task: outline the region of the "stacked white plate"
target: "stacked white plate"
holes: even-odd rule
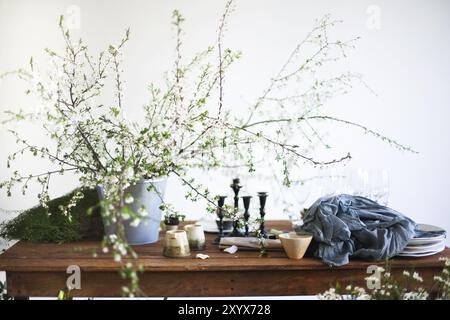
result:
[[[444,250],[445,248],[446,233],[444,229],[435,226],[424,224],[418,224],[416,229],[421,235],[410,240],[405,248],[398,256],[409,257],[423,257],[433,255],[440,252]]]

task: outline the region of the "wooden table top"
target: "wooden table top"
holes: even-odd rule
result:
[[[305,257],[301,260],[288,259],[284,251],[277,251],[269,252],[267,257],[260,257],[259,251],[239,251],[234,254],[225,253],[219,250],[217,245],[211,244],[217,234],[207,234],[207,245],[206,250],[201,252],[211,257],[205,260],[195,258],[197,252],[192,252],[190,257],[175,259],[162,256],[163,241],[154,244],[134,246],[135,251],[139,254],[139,261],[143,266],[145,271],[159,272],[178,271],[242,271],[295,270],[322,270],[331,268],[318,259]],[[23,272],[46,272],[65,271],[68,265],[78,265],[84,272],[118,271],[121,266],[114,261],[109,253],[102,253],[100,242],[85,241],[63,244],[38,244],[20,241],[0,255],[0,271]],[[450,257],[450,249],[446,248],[443,252],[432,256],[420,258],[396,258],[391,260],[391,268],[421,268],[440,267],[443,263],[438,259],[443,256]],[[349,264],[338,268],[343,270],[366,269],[368,265],[374,264],[374,261],[367,261],[353,260]],[[290,230],[290,222],[286,220],[267,221],[267,227],[282,230]],[[94,259],[93,252],[98,253]],[[382,260],[378,265],[384,265]],[[161,231],[161,240],[164,235]]]

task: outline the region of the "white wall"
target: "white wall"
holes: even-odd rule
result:
[[[309,31],[314,20],[328,13],[345,22],[336,30],[342,38],[361,36],[357,49],[350,56],[349,69],[363,73],[368,84],[378,93],[377,98],[362,88],[356,88],[352,94],[334,101],[330,107],[332,113],[367,125],[421,151],[418,155],[402,153],[372,138],[338,126],[330,126],[328,140],[334,146],[327,159],[350,150],[354,159],[348,166],[354,168],[387,169],[390,176],[390,205],[419,222],[432,223],[450,229],[448,201],[450,186],[450,128],[447,124],[449,119],[450,47],[450,2],[446,0],[421,1],[417,0],[376,1],[354,0],[337,1],[257,0],[240,0],[229,22],[226,45],[244,51],[243,59],[234,67],[227,80],[227,98],[239,107],[255,99],[298,41]],[[185,51],[187,56],[214,42],[218,22],[225,1],[191,0],[126,1],[104,0],[90,1],[44,0],[36,1],[0,0],[0,70],[5,71],[25,65],[32,54],[38,61],[44,47],[61,48],[61,41],[57,27],[58,17],[74,4],[80,9],[80,29],[73,31],[85,39],[95,51],[117,41],[125,28],[131,26],[132,38],[125,52],[127,58],[125,64],[127,85],[126,98],[131,110],[146,102],[146,82],[159,79],[163,71],[171,68],[173,40],[170,24],[171,11],[177,7],[185,15]],[[31,104],[22,97],[21,87],[11,80],[4,80],[0,85],[0,110]],[[204,205],[188,203],[180,195],[180,186],[172,180],[166,197],[193,218],[200,218],[204,213]],[[2,194],[0,198],[0,209],[23,209],[37,202],[33,196],[7,198]],[[212,184],[209,173],[197,176],[208,184],[214,192],[228,191],[230,176],[216,175]],[[7,154],[15,150],[16,146],[4,130],[0,130],[0,163],[4,163]],[[58,178],[53,194],[61,194],[77,184],[73,177]],[[380,12],[379,29],[368,27],[368,8],[378,8]],[[269,218],[282,217],[281,211],[272,200],[269,204]],[[41,164],[27,160],[20,163],[21,169],[39,169]],[[254,178],[248,185],[247,192],[257,192],[262,185]],[[0,171],[0,179],[6,178],[9,173],[2,164]],[[265,186],[275,200],[278,191]]]

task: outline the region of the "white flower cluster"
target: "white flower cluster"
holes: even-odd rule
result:
[[[402,274],[407,283],[405,287],[396,282],[390,271],[383,268],[378,268],[377,271],[384,273],[380,279],[373,275],[365,279],[372,281],[380,281],[380,285],[379,289],[374,289],[368,292],[364,289],[356,286],[347,285],[343,291],[339,285],[328,290],[323,293],[318,295],[318,298],[322,300],[354,300],[358,299],[371,300],[426,300],[430,298],[430,293],[421,287],[417,287],[417,285],[424,282],[423,277],[416,271],[412,272],[405,270]],[[433,288],[437,285],[441,290],[437,299],[450,299],[450,259],[445,257],[440,259],[445,264],[442,272],[434,277],[436,284]],[[412,280],[415,284],[411,283]]]
[[[441,273],[440,274],[435,276],[434,279],[435,280],[437,285],[440,289],[440,299],[444,299],[446,300],[450,299],[450,259],[447,257],[443,257],[439,259],[441,260],[440,261],[444,262],[444,267]]]
[[[364,288],[356,286],[348,285],[343,292],[341,292],[335,288],[331,288],[323,293],[318,295],[319,300],[371,300],[371,295],[367,294]]]
[[[429,296],[429,294],[428,293],[424,291],[420,291],[416,292],[412,291],[414,292],[406,292],[403,296],[403,300],[427,300]]]

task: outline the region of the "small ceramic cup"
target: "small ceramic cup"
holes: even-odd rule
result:
[[[299,235],[294,232],[290,232],[288,233],[284,233],[279,235],[279,239],[280,239],[283,247],[287,255],[291,259],[302,259],[306,251],[310,244],[312,239],[312,235],[304,234],[306,235]]]
[[[184,228],[187,234],[187,236],[189,244],[191,250],[195,251],[204,250],[205,248],[205,237],[204,230],[201,224],[189,224],[184,227]]]
[[[165,239],[165,244],[163,254],[168,257],[178,258],[179,257],[186,257],[190,255],[190,250],[186,232],[183,230],[170,230],[166,232]]]

